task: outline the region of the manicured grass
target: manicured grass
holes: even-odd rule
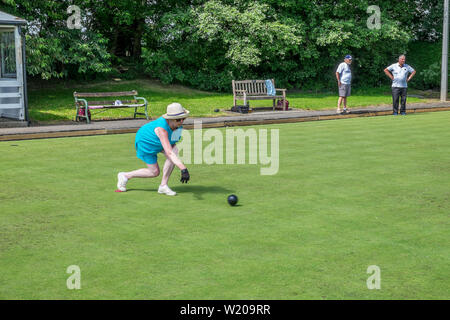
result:
[[[234,102],[232,94],[219,93],[199,91],[176,85],[164,86],[155,81],[143,80],[134,80],[136,81],[107,82],[84,84],[57,85],[50,87],[29,90],[30,118],[35,121],[69,121],[74,119],[75,111],[73,95],[73,91],[83,92],[126,91],[134,89],[138,90],[139,96],[145,97],[149,102],[149,111],[151,116],[157,117],[166,112],[166,106],[173,102],[180,102],[191,112],[192,116],[200,117],[205,116],[216,116],[225,114],[223,110],[229,110]],[[298,93],[288,92],[288,99],[292,108],[319,110],[320,109],[335,109],[337,104],[337,93]],[[373,105],[391,104],[390,88],[380,88],[360,90],[354,89],[353,94],[348,100],[349,107],[361,107]],[[94,116],[94,119],[111,119],[132,116],[131,109],[117,109],[103,112]],[[271,107],[272,101],[250,101],[251,107]],[[410,97],[408,103],[432,101]],[[220,112],[213,111],[220,108]]]
[[[278,175],[261,176],[259,165],[189,165],[192,180],[186,186],[179,183],[179,170],[175,169],[169,185],[179,194],[174,198],[157,194],[158,179],[130,180],[127,193],[114,193],[117,172],[142,167],[133,150],[134,134],[24,141],[0,142],[0,179],[3,183],[0,194],[0,299],[450,299],[449,217],[450,207],[450,111],[396,117],[391,116],[252,127],[257,129],[279,129],[280,165]],[[81,290],[68,290],[66,268],[77,264],[81,270]],[[377,265],[381,271],[381,290],[367,290],[367,267]],[[226,202],[227,194],[238,194],[240,206],[230,207]]]

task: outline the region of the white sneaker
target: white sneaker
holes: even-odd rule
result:
[[[126,185],[128,180],[125,176],[125,173],[123,172],[119,172],[118,175],[118,181],[117,186],[118,190],[122,192],[126,192]]]
[[[163,194],[165,194],[171,196],[175,196],[176,194],[176,192],[175,192],[168,187],[168,185],[162,186],[160,184],[158,191],[158,193]]]

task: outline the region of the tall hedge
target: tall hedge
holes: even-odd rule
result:
[[[345,54],[354,55],[354,85],[361,87],[370,87],[389,83],[382,70],[400,55],[409,52],[408,45],[419,40],[436,41],[439,37],[438,11],[440,7],[438,1],[409,1],[403,2],[359,0],[323,1],[304,0],[300,1],[241,1],[207,0],[196,6],[188,6],[165,13],[156,27],[160,36],[157,47],[147,47],[143,53],[145,73],[162,79],[165,83],[177,82],[208,90],[230,91],[231,79],[275,78],[282,87],[306,89],[325,89],[335,84],[334,70]],[[368,28],[368,21],[374,11],[368,11],[369,5],[377,5],[380,10],[380,28]],[[425,82],[424,87],[430,86],[432,82]],[[433,23],[428,20],[434,18]]]
[[[206,90],[229,91],[231,79],[274,78],[282,87],[308,89],[325,89],[335,84],[334,70],[346,54],[353,54],[354,85],[362,87],[377,86],[388,82],[382,70],[404,52],[414,58],[415,51],[421,51],[423,47],[413,44],[426,42],[433,48],[441,37],[442,0],[407,0],[403,1],[377,0],[189,0],[182,1],[172,0],[159,1],[140,0],[2,0],[0,9],[27,19],[28,74],[46,79],[58,77],[91,79],[96,77],[117,75],[115,68],[127,62],[133,66],[134,73],[126,76],[144,75],[160,79],[165,83],[179,83]],[[433,60],[417,77],[421,87],[428,88],[436,85],[437,62]],[[68,29],[67,21],[70,16],[66,9],[71,5],[77,5],[81,9],[82,29]],[[374,7],[380,11],[380,28],[371,28],[373,22]]]

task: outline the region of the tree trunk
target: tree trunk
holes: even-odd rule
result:
[[[116,49],[117,49],[119,33],[119,28],[116,28],[113,35],[111,48],[110,51],[111,54],[115,55],[117,54]]]
[[[136,21],[137,25],[134,32],[135,32],[133,40],[133,57],[136,61],[140,60],[142,51],[142,39],[144,28],[145,23],[145,19],[141,18],[140,19]]]

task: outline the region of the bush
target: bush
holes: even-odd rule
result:
[[[332,5],[318,5],[311,2],[304,2],[301,6],[290,4],[277,7],[274,3],[270,5],[262,1],[238,1],[233,4],[227,1],[207,0],[201,5],[168,13],[161,18],[160,30],[161,38],[154,41],[160,46],[144,48],[142,56],[146,74],[160,79],[165,83],[179,83],[206,90],[231,91],[231,79],[264,79],[275,78],[278,87],[326,90],[336,85],[335,72],[337,65],[347,53],[354,54],[355,58],[353,66],[355,84],[367,87],[387,83],[383,70],[392,58],[406,50],[407,44],[412,35],[397,22],[391,19],[387,13],[383,13],[381,29],[368,29],[365,19],[347,17],[368,17],[366,0],[356,1],[350,8],[341,1],[339,9]],[[346,10],[345,16],[341,13]]]
[[[407,64],[410,64],[418,72],[412,81],[410,86],[414,88],[423,90],[440,88],[441,72],[442,46],[442,42],[412,42],[408,45]]]

